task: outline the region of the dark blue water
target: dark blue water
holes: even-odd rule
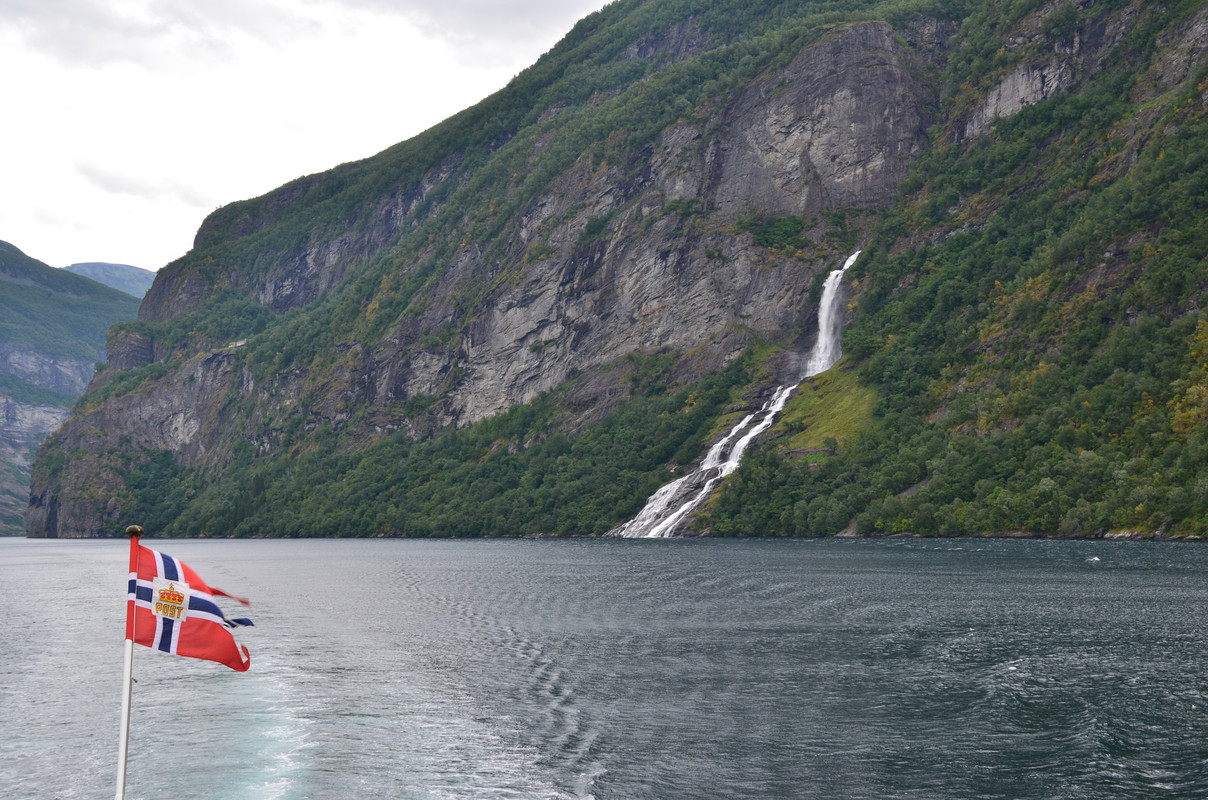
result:
[[[1208,548],[1190,544],[1012,541],[687,541],[681,540],[461,541],[145,541],[189,562],[210,584],[251,597],[256,628],[240,634],[254,656],[249,674],[136,648],[128,798],[1183,798],[1208,797]],[[116,759],[126,562],[125,543],[0,540],[0,600],[7,636],[0,658],[0,798],[112,797]]]

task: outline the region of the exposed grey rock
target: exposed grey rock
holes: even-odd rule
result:
[[[875,206],[888,200],[924,139],[935,108],[918,102],[929,95],[904,67],[905,53],[887,24],[871,23],[847,27],[804,51],[790,66],[745,92],[725,114],[724,136],[706,139],[700,124],[680,123],[664,131],[639,183],[620,181],[610,172],[575,174],[528,209],[522,221],[521,237],[530,242],[544,233],[558,252],[528,269],[519,284],[500,292],[460,344],[465,378],[452,394],[451,411],[461,425],[491,416],[557,386],[573,373],[640,350],[690,350],[740,324],[773,341],[802,326],[802,300],[823,265],[807,267],[792,259],[771,260],[741,239],[695,231],[677,211],[650,222],[670,201],[695,200],[725,220],[755,207],[774,215],[800,214],[836,206]],[[588,248],[575,246],[588,221],[617,210],[627,198],[637,198],[637,209],[615,217],[605,236]],[[417,387],[430,392],[449,363],[430,361]],[[558,227],[545,225],[577,207],[585,209]],[[710,257],[706,251],[724,251],[723,258]]]
[[[1024,63],[1016,66],[987,96],[985,101],[974,113],[965,126],[964,137],[969,138],[985,133],[994,120],[1012,115],[1029,105],[1035,104],[1069,88],[1073,81],[1073,76],[1068,64],[1055,58],[1043,64]]]
[[[909,164],[926,143],[926,127],[934,113],[927,88],[911,76],[906,65],[906,53],[894,38],[893,30],[882,22],[845,27],[819,44],[805,50],[785,71],[750,88],[731,111],[730,124],[733,134],[720,151],[720,178],[715,186],[717,207],[736,214],[752,206],[777,214],[796,214],[839,206],[872,207],[887,201]]]
[[[17,341],[0,341],[0,373],[13,376],[56,393],[74,397],[83,392],[92,376],[95,368],[95,361],[59,357],[42,352],[23,342]]]
[[[234,360],[230,350],[199,354],[166,380],[157,383],[148,391],[109,400],[87,414],[72,419],[86,419],[86,425],[61,430],[51,437],[69,436],[73,445],[70,463],[51,485],[35,480],[31,483],[29,508],[26,514],[27,531],[50,537],[76,538],[112,535],[126,526],[121,517],[126,488],[123,479],[106,455],[129,441],[151,450],[170,451],[184,464],[200,464],[220,439],[218,432],[223,423],[221,397],[239,373],[231,367]]]
[[[59,427],[69,417],[69,410],[60,406],[22,402],[0,395],[0,441],[19,453],[30,450],[43,440],[47,435]]]
[[[135,368],[154,363],[155,359],[154,341],[147,334],[127,329],[110,330],[106,343],[106,365],[109,370],[117,371]]]

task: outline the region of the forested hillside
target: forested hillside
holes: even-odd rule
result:
[[[950,115],[872,239],[846,339],[848,365],[880,398],[866,428],[842,453],[815,466],[788,459],[773,445],[751,462],[717,502],[711,519],[716,533],[831,534],[850,525],[860,533],[970,534],[1015,531],[1074,536],[1120,532],[1202,534],[1208,529],[1208,323],[1204,310],[1208,273],[1208,78],[1204,56],[1208,35],[1203,4],[1189,3],[1159,13],[1113,16],[1121,11],[1055,4],[1033,25],[1035,38],[1004,49],[992,29],[1028,30],[1028,3],[1009,14],[993,6],[967,20],[947,68]],[[1029,50],[1074,55],[1096,27],[1114,40],[1070,69],[1071,90],[1023,108],[981,135],[967,136],[967,109]]]
[[[1208,310],[1202,310],[1208,272],[1208,4],[1062,1],[716,2],[619,0],[579,23],[561,43],[499,93],[412,140],[374,156],[220,209],[201,225],[193,250],[158,274],[136,321],[110,330],[108,363],[37,461],[28,525],[31,536],[111,535],[133,521],[168,535],[433,535],[600,534],[622,521],[780,383],[795,381],[812,337],[821,279],[855,249],[865,250],[850,275],[844,361],[804,384],[776,426],[692,523],[697,532],[729,535],[923,534],[1201,535],[1208,522]]]

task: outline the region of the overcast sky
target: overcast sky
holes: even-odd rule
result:
[[[220,205],[262,194],[292,179],[372,155],[423,130],[493,93],[555,44],[581,18],[607,4],[605,0],[0,0],[0,74],[3,78],[0,136],[0,238],[53,267],[88,261],[124,263],[155,270],[188,251],[201,220]]]

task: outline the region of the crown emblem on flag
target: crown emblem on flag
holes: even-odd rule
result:
[[[185,598],[183,594],[175,588],[174,584],[170,583],[167,589],[161,589],[158,593],[158,598],[161,603],[168,603],[178,605],[183,604]]]

